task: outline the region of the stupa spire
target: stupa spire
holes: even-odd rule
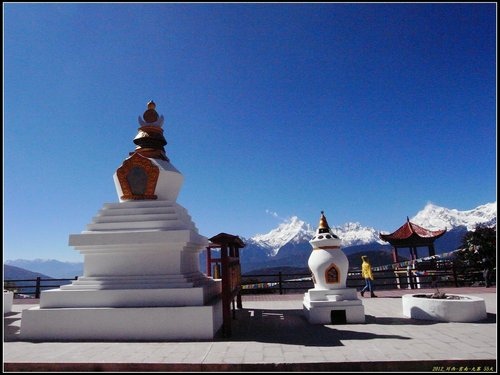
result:
[[[148,124],[152,123],[156,123],[156,121],[158,121],[159,116],[155,109],[156,108],[156,104],[151,100],[151,101],[147,103],[147,110],[143,113],[143,118]]]
[[[319,222],[318,229],[323,229],[327,231],[331,230],[328,224],[327,220],[324,214],[324,211],[321,211],[320,221]]]
[[[135,151],[129,154],[138,153],[143,156],[150,158],[160,159],[170,161],[166,155],[164,147],[167,143],[167,142],[163,135],[163,130],[162,128],[164,121],[163,115],[159,115],[156,110],[156,103],[151,99],[147,104],[147,108],[142,117],[139,116],[138,120],[140,125],[141,125],[136,136],[133,141],[137,145]]]

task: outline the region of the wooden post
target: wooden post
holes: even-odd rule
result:
[[[279,290],[279,294],[281,295],[283,294],[282,283],[282,272],[280,271],[278,275]]]
[[[459,287],[458,279],[457,274],[455,263],[454,261],[452,264],[452,270],[453,276],[455,287]]]
[[[412,287],[411,272],[411,268],[409,264],[407,266],[407,282],[408,286],[407,284],[407,289],[413,289]]]
[[[228,261],[228,248],[224,243],[221,247],[222,278],[222,306],[223,312],[223,331],[225,337],[231,337],[231,308],[230,303],[231,299],[230,282],[229,268]]]
[[[238,309],[242,309],[243,308],[242,306],[241,289],[240,289],[237,294],[236,299],[236,304]],[[237,280],[238,288],[241,288],[241,268],[239,264],[238,263],[237,274]],[[235,246],[235,254],[234,256],[239,259],[239,247],[237,246]]]
[[[209,246],[207,246],[206,249],[206,272],[208,277],[211,277],[212,275],[211,270],[212,266],[211,255],[211,250]]]
[[[429,248],[429,256],[434,256],[435,254],[435,250],[434,245],[435,244],[431,243],[428,248]]]
[[[242,302],[241,291],[239,291],[236,297],[237,308],[240,309],[244,308],[242,306]]]
[[[393,247],[392,251],[393,261],[394,263],[398,263],[398,252],[397,247]]]

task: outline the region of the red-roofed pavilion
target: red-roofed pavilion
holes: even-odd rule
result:
[[[409,218],[407,218],[407,222],[394,232],[390,234],[380,234],[380,238],[385,241],[390,243],[393,247],[393,259],[394,263],[398,263],[398,248],[410,248],[410,258],[413,260],[418,258],[417,249],[419,247],[427,247],[429,252],[429,256],[435,255],[434,241],[446,233],[447,229],[434,231],[429,230],[410,222]]]

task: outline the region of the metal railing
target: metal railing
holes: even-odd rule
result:
[[[14,298],[40,298],[41,291],[51,289],[57,288],[63,285],[69,284],[72,280],[77,280],[78,276],[74,276],[76,277],[71,279],[63,278],[56,279],[50,278],[51,279],[46,279],[39,277],[34,278],[36,279],[20,279],[4,280],[4,290],[10,290],[14,292]]]
[[[427,270],[405,269],[378,271],[373,271],[374,277],[374,286],[377,290],[390,289],[409,289],[428,288],[452,286],[456,287],[473,285],[482,281],[482,272],[478,270],[470,270],[460,273],[454,267],[447,269],[431,269]],[[306,291],[314,287],[310,273],[287,273],[280,272],[273,274],[241,275],[241,294],[270,293],[286,294],[288,292],[296,293],[300,291]],[[78,279],[77,275],[75,278],[45,279],[38,277],[34,279],[20,279],[4,280],[4,289],[14,291],[14,298],[40,298],[41,291],[60,287]],[[359,271],[348,272],[346,287],[361,289],[365,283]]]
[[[391,289],[409,289],[430,288],[451,286],[456,287],[471,285],[476,282],[481,282],[482,278],[482,271],[470,271],[466,274],[457,273],[455,268],[448,269],[432,269],[426,270],[406,269],[402,269],[379,271],[373,271],[374,279],[373,283],[376,290]],[[265,293],[275,293],[284,294],[288,291],[296,292],[300,290],[306,291],[314,287],[313,281],[310,273],[296,273],[290,274],[279,272],[275,274],[264,274],[242,275],[242,283],[241,290],[242,294]],[[349,273],[346,282],[346,287],[360,289],[366,284],[360,273],[362,272],[354,271]]]

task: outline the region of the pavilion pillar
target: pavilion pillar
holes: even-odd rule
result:
[[[230,303],[231,299],[230,292],[230,281],[228,259],[228,248],[226,244],[221,245],[221,253],[222,275],[222,292],[223,304],[222,308],[223,320],[223,329],[225,337],[231,336],[231,322],[230,318],[231,308]]]
[[[429,250],[429,256],[434,256],[435,254],[435,250],[434,245],[435,244],[431,243],[428,248]]]
[[[397,263],[398,261],[398,252],[397,247],[393,247],[392,252],[393,259],[393,263]]]
[[[211,250],[210,246],[207,246],[206,249],[206,272],[207,276],[211,277],[212,275],[211,269],[212,267],[211,254]]]

